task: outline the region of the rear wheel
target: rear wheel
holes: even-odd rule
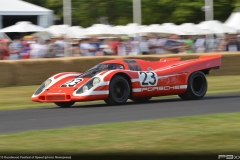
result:
[[[132,98],[131,100],[137,103],[144,103],[149,101],[152,97],[142,97],[140,98]]]
[[[63,108],[71,107],[75,102],[71,102],[73,101],[69,102],[55,102],[56,105]]]
[[[200,71],[192,73],[190,76],[189,76],[187,89],[185,93],[178,96],[181,98],[185,100],[195,100],[202,99],[205,95],[207,91],[208,85],[206,77],[204,73]]]
[[[107,99],[104,101],[109,105],[117,105],[124,104],[128,99],[130,95],[130,87],[128,82],[124,77],[117,75],[118,76],[114,76],[111,81],[109,87],[109,95]]]

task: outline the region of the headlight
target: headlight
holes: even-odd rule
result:
[[[98,85],[96,84],[100,83],[101,79],[100,81],[100,78],[96,78],[98,77],[94,78],[93,82],[93,86]]]
[[[52,80],[51,79],[47,79],[44,83],[41,84],[39,88],[38,88],[34,94],[34,95],[38,95],[47,87],[51,84]]]
[[[89,88],[87,88],[89,87],[85,85],[84,87],[83,85],[83,92],[87,92]]]
[[[76,92],[76,94],[80,94],[86,92],[91,89],[91,88],[95,86],[101,82],[101,79],[97,77],[95,77],[93,78],[86,83],[86,84],[79,88]]]

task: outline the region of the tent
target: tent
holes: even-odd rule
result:
[[[4,19],[7,17],[14,17],[10,19],[13,20],[12,19],[17,21],[13,23],[13,24],[17,22],[18,21],[24,21],[22,20],[15,20],[17,19],[17,17],[23,16],[27,19],[24,20],[28,22],[27,17],[31,17],[36,16],[37,21],[37,25],[44,27],[47,27],[52,25],[53,23],[53,11],[36,5],[20,0],[0,0],[0,29],[4,27]],[[5,25],[5,27],[7,26],[11,26],[9,25]]]
[[[115,28],[109,25],[99,24],[95,24],[91,26],[83,30],[85,31],[84,34],[86,36],[96,36],[107,37],[111,36],[109,37],[120,36],[127,34],[123,32],[122,31]]]
[[[1,28],[0,32],[8,33],[6,32],[35,32],[44,31],[44,28],[36,25],[34,25],[30,22],[17,22],[16,24],[2,29]]]
[[[185,23],[181,24],[178,28],[178,30],[184,33],[184,35],[206,35],[211,34],[211,31],[207,30],[204,30],[197,27],[196,26],[194,23]]]
[[[236,28],[234,29],[240,30],[240,12],[233,12],[230,16],[225,22],[224,24],[229,27]]]
[[[196,25],[199,28],[205,30],[210,31],[214,34],[225,34],[223,33],[235,34],[237,33],[237,29],[235,29],[231,27],[229,27],[225,25],[219,21],[215,20],[211,20],[213,21],[204,21]]]

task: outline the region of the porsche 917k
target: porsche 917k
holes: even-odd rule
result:
[[[203,98],[207,92],[208,86],[206,76],[211,69],[218,69],[221,64],[221,55],[207,55],[194,59],[186,60],[182,60],[179,58],[163,58],[158,61],[149,61],[137,59],[107,60],[97,65],[83,73],[73,72],[69,72],[59,73],[49,78],[43,83],[40,86],[32,96],[31,100],[35,102],[47,102],[54,103],[58,106],[63,107],[70,107],[76,102],[86,101],[103,100],[110,105],[115,105],[124,104],[129,99],[130,99],[136,102],[146,102],[153,97],[171,95],[177,95],[184,100],[197,100]]]

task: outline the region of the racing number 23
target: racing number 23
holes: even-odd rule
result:
[[[157,75],[153,72],[139,72],[140,82],[142,86],[154,86],[156,85],[158,80]]]

